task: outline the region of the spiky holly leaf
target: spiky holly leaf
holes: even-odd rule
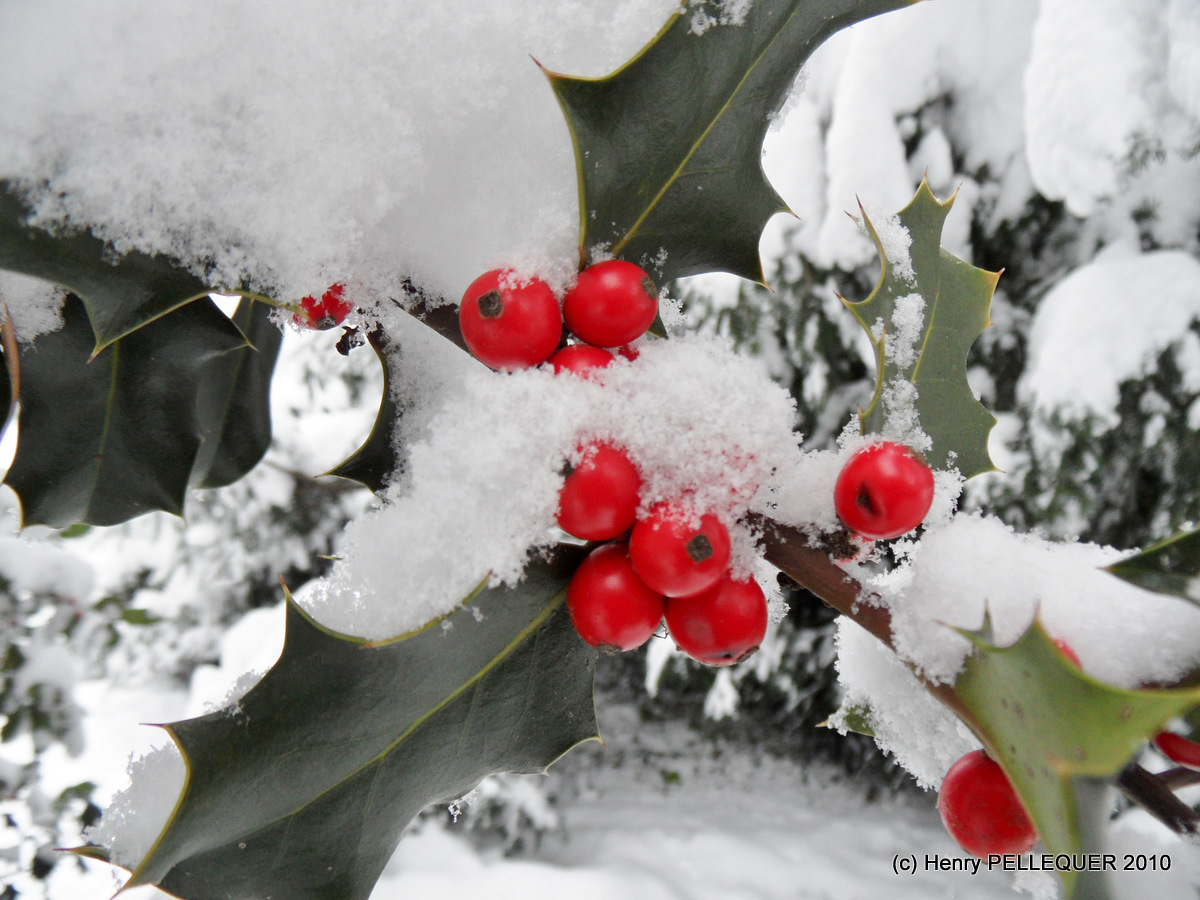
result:
[[[82,303],[71,295],[64,305],[62,329],[43,335],[20,353],[21,380],[18,446],[5,480],[20,496],[24,523],[60,527],[79,522],[102,525],[114,524],[155,509],[180,514],[188,485],[220,485],[243,475],[263,456],[271,436],[265,395],[279,345],[279,333],[268,320],[269,308],[243,300],[238,316],[259,346],[249,346],[244,333],[207,298],[185,305],[112,344],[91,360],[94,336]]]
[[[595,652],[576,635],[564,603],[565,585],[583,550],[566,547],[553,561],[533,563],[518,589],[485,589],[446,618],[392,641],[371,645],[321,629],[289,600],[285,647],[278,662],[235,708],[167,726],[188,766],[186,787],[169,823],[128,884],[154,884],[186,900],[242,900],[280,896],[295,900],[366,900],[409,820],[428,804],[459,798],[491,772],[541,772],[579,742],[598,737],[592,695]]]
[[[1107,567],[1108,571],[1142,588],[1160,593],[1170,594],[1200,604],[1200,530],[1178,535],[1154,545],[1133,556]]]
[[[579,78],[547,73],[568,121],[575,150],[580,194],[581,256],[601,251],[640,264],[662,281],[692,274],[723,270],[757,281],[764,280],[757,244],[770,216],[788,209],[765,177],[761,163],[762,143],[771,119],[780,108],[804,62],[821,43],[838,30],[876,15],[909,5],[916,0],[760,0],[750,5],[741,24],[718,24],[730,18],[726,4],[705,0],[684,5],[640,53],[619,69],[605,78]]]
[[[206,295],[211,288],[166,257],[133,251],[116,260],[106,243],[89,232],[52,233],[28,224],[32,212],[15,185],[0,178],[0,268],[44,279],[67,288],[82,299],[94,332],[94,352],[175,309]]]
[[[14,327],[4,310],[0,307],[0,315],[4,316],[0,324],[0,359],[4,360],[0,368],[0,436],[4,433],[16,408],[20,382],[19,373],[19,352]]]
[[[939,203],[924,180],[909,205],[898,214],[898,221],[873,223],[863,211],[863,222],[881,254],[881,273],[873,293],[863,301],[845,303],[869,335],[876,354],[877,386],[871,404],[861,415],[863,433],[881,433],[904,440],[911,423],[901,415],[889,422],[889,414],[916,409],[920,428],[932,443],[923,453],[933,468],[955,468],[966,478],[995,469],[987,450],[988,436],[996,420],[975,397],[967,380],[966,359],[971,346],[989,322],[990,301],[999,276],[968,264],[941,248],[942,227],[955,198]],[[915,402],[909,395],[915,386]]]
[[[400,417],[400,408],[392,394],[388,347],[381,332],[374,332],[367,337],[382,367],[384,380],[382,398],[375,422],[367,439],[353,454],[326,474],[354,480],[375,492],[381,491],[390,479],[399,474],[400,458],[393,442],[394,431]]]
[[[1013,646],[997,647],[991,641],[988,624],[978,633],[963,632],[976,646],[952,690],[970,717],[966,720],[1010,778],[1049,853],[1100,852],[1099,840],[1109,813],[1108,782],[1126,766],[1148,737],[1157,733],[1167,721],[1200,703],[1200,688],[1128,691],[1095,680],[1070,663],[1036,621]],[[1067,896],[1101,900],[1108,896],[1101,872],[1061,872]]]

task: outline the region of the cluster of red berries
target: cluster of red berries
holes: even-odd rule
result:
[[[459,324],[466,346],[473,356],[493,369],[507,371],[528,368],[550,362],[557,373],[565,369],[581,376],[614,360],[610,349],[623,348],[644,334],[653,323],[658,311],[658,289],[644,269],[623,260],[607,260],[585,268],[560,305],[549,285],[536,277],[521,281],[509,270],[495,269],[481,275],[467,288],[459,308]],[[561,347],[564,324],[578,342]]]
[[[567,588],[568,613],[582,639],[593,646],[615,651],[631,650],[648,641],[664,620],[677,645],[692,657],[712,665],[730,665],[756,650],[765,634],[768,615],[764,594],[753,580],[734,580],[729,573],[731,549],[727,528],[713,514],[695,515],[682,504],[662,503],[638,517],[643,478],[623,448],[599,440],[580,449],[580,462],[568,471],[560,494],[557,521],[564,532],[582,540],[607,542],[586,556]],[[519,281],[507,270],[493,270],[477,278],[465,291],[458,318],[465,343],[473,356],[495,370],[512,371],[549,363],[557,373],[567,372],[584,377],[614,361],[613,350],[636,359],[628,345],[646,332],[658,314],[657,288],[643,268],[621,260],[607,260],[584,269],[560,306],[548,284],[536,278]],[[563,346],[563,325],[577,341]]]
[[[934,492],[934,481],[931,469],[909,448],[896,442],[882,441],[865,447],[854,453],[843,467],[836,482],[834,493],[835,510],[847,528],[864,538],[882,540],[898,537],[916,528],[924,520],[931,506]]]
[[[326,330],[341,324],[354,308],[354,303],[344,297],[344,285],[336,282],[318,299],[313,296],[303,297],[300,302],[301,311],[293,315],[293,321],[300,326],[318,330]]]

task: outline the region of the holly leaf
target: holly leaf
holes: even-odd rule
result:
[[[40,337],[20,353],[21,383],[18,441],[15,458],[4,480],[20,496],[24,523],[61,527],[78,522],[100,525],[114,524],[155,509],[181,514],[188,484],[219,485],[247,472],[265,452],[270,434],[265,395],[278,346],[262,304],[242,303],[238,315],[262,346],[251,348],[241,330],[207,298],[181,307],[103,349],[93,360],[93,333],[81,300],[70,295],[63,308],[64,326]]]
[[[963,632],[976,646],[952,690],[967,713],[969,725],[1005,771],[1026,808],[1049,854],[1101,852],[1101,838],[1111,805],[1109,785],[1140,749],[1147,737],[1157,733],[1172,718],[1200,704],[1200,687],[1159,690],[1126,690],[1095,680],[1068,661],[1037,621],[1010,647],[996,647],[990,640],[988,623],[981,632]],[[1109,896],[1101,872],[1060,872],[1068,896],[1100,900]]]
[[[0,326],[0,360],[4,361],[0,368],[0,437],[5,433],[15,410],[20,385],[19,366],[19,350],[13,325],[5,310],[0,306],[0,312],[5,314]]]
[[[779,111],[805,61],[823,41],[840,29],[876,15],[909,5],[916,0],[761,0],[749,5],[741,24],[727,24],[730,14],[714,0],[684,4],[650,43],[623,67],[603,78],[581,78],[547,72],[566,117],[574,145],[580,192],[580,256],[602,252],[640,264],[661,281],[721,269],[761,283],[764,277],[758,251],[759,236],[771,215],[789,210],[765,177],[761,163],[761,145],[772,117]]]
[[[966,359],[971,346],[989,322],[990,301],[1000,275],[974,267],[941,248],[942,226],[955,198],[939,203],[923,180],[912,201],[886,227],[882,236],[864,210],[861,218],[881,254],[881,274],[872,295],[860,302],[843,301],[868,334],[876,355],[877,385],[871,404],[860,415],[863,433],[893,434],[910,423],[889,422],[889,413],[916,409],[920,428],[932,443],[922,450],[930,466],[940,469],[955,468],[966,478],[996,469],[987,451],[988,436],[996,420],[975,397],[966,378]],[[915,402],[907,395],[916,387]]]
[[[133,251],[117,259],[104,241],[85,231],[50,232],[29,224],[32,212],[13,183],[0,178],[0,268],[44,279],[66,288],[82,299],[95,335],[95,353],[129,333],[190,302],[207,295],[211,288],[166,257]]]
[[[389,642],[370,644],[322,629],[288,598],[285,645],[279,661],[235,708],[165,726],[184,756],[188,780],[170,821],[127,885],[153,884],[186,900],[249,900],[268,896],[302,900],[366,900],[410,819],[428,804],[459,798],[492,772],[540,772],[578,743],[598,737],[591,689],[596,653],[575,634],[564,604],[565,586],[583,551],[570,547],[550,561],[532,563],[520,587],[484,589],[444,619]]]
[[[1200,530],[1178,535],[1154,545],[1126,559],[1106,567],[1108,571],[1146,590],[1173,595],[1200,604]]]
[[[382,367],[384,378],[383,394],[376,420],[366,441],[348,458],[325,474],[350,479],[358,482],[374,492],[380,492],[389,481],[400,473],[401,460],[393,443],[393,435],[400,416],[400,408],[392,395],[388,348],[382,333],[376,331],[368,335],[368,339]]]

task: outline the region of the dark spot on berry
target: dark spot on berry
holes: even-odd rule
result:
[[[760,646],[757,645],[747,650],[736,659],[735,664],[741,663],[758,651],[759,647]]]
[[[875,508],[870,495],[864,486],[859,491],[856,501],[857,506],[864,510],[872,514],[876,512]]]
[[[695,563],[702,563],[713,555],[713,548],[708,538],[702,534],[696,534],[688,543],[686,547],[688,554]]]
[[[646,294],[651,297],[657,299],[659,291],[657,286],[653,280],[648,276],[642,280],[642,287]]]
[[[501,295],[499,291],[493,290],[480,297],[478,301],[478,307],[481,315],[486,318],[497,318],[502,314],[504,305]]]

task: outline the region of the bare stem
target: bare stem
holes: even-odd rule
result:
[[[1130,764],[1121,772],[1116,781],[1117,788],[1124,794],[1177,834],[1196,835],[1200,815],[1176,796],[1163,778],[1153,774],[1137,764]]]

